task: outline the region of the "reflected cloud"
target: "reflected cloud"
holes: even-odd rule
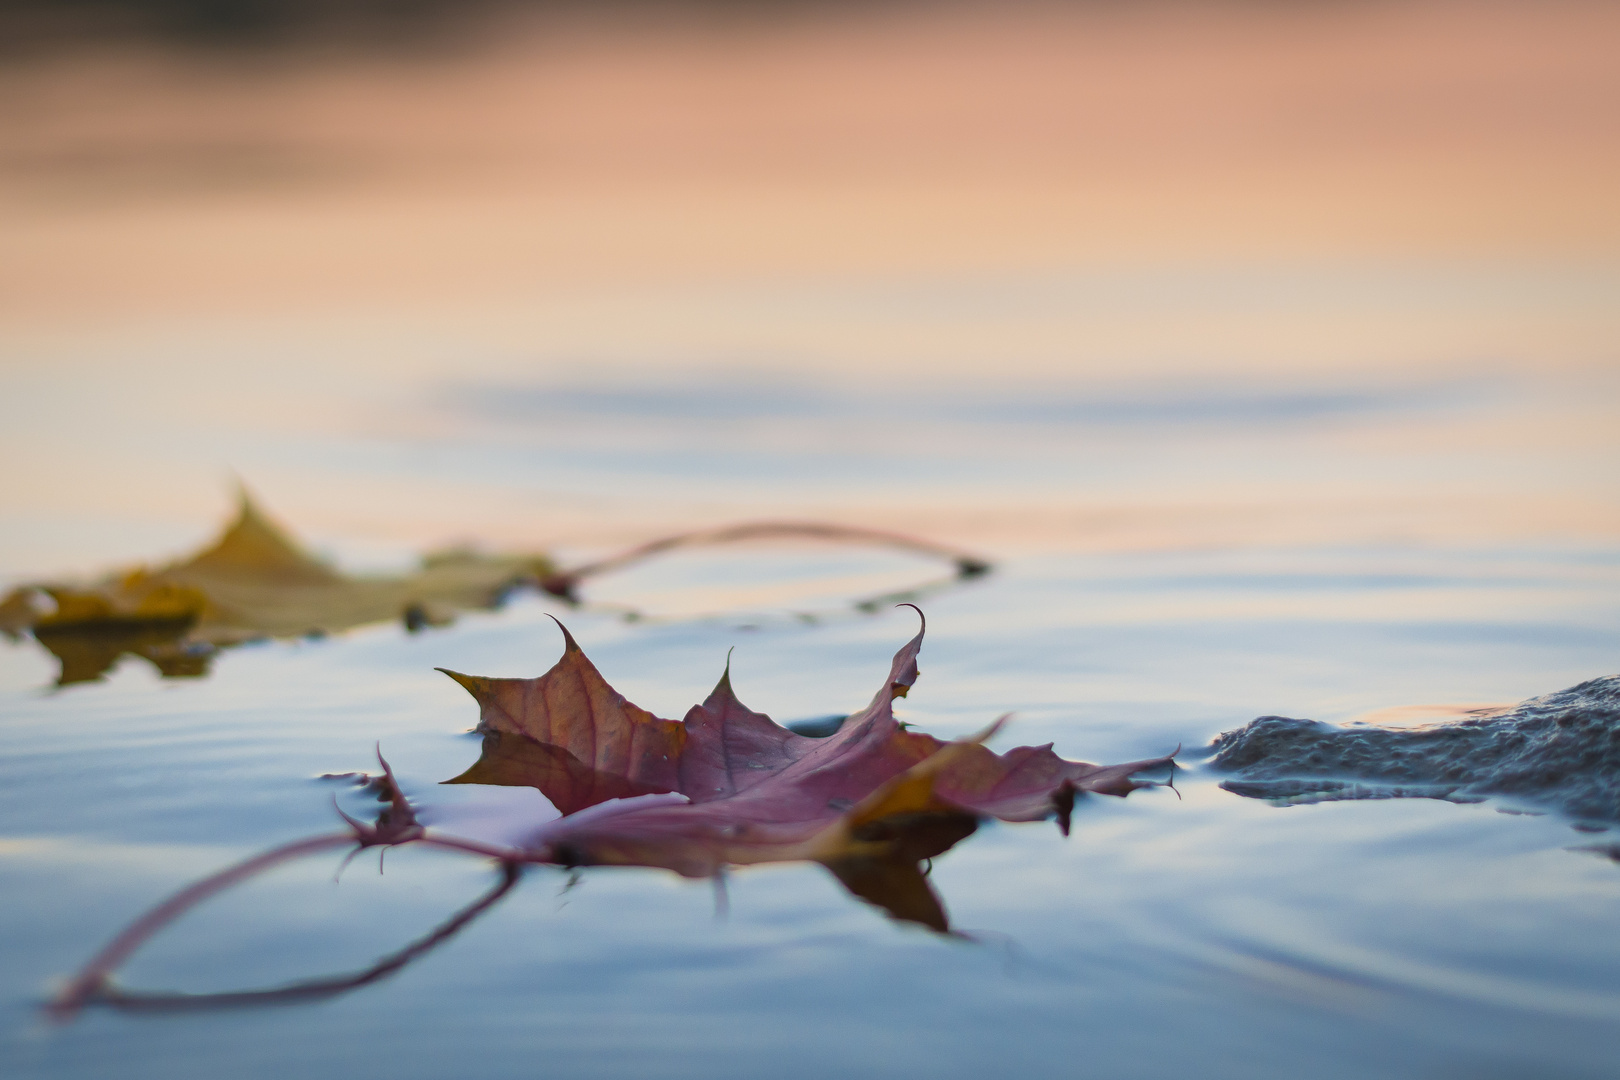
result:
[[[802,383],[790,377],[772,381],[701,374],[677,383],[656,384],[639,379],[635,386],[556,384],[452,384],[438,394],[438,408],[469,419],[515,425],[589,425],[609,421],[663,425],[809,421],[1000,424],[1117,427],[1271,425],[1357,418],[1458,404],[1478,395],[1485,384],[1477,378],[1441,383],[1325,386],[1147,384],[1079,388],[1060,384],[1039,390],[986,385],[951,393],[935,388],[908,388],[901,410],[887,394]]]

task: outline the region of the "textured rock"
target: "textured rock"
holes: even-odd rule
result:
[[[1505,795],[1546,804],[1578,818],[1620,821],[1620,676],[1606,676],[1524,702],[1503,713],[1414,729],[1393,729],[1362,725],[1343,727],[1307,720],[1266,715],[1215,739],[1210,767],[1237,775],[1222,786],[1241,795],[1295,802],[1353,798],[1424,797],[1471,801],[1490,795]]]

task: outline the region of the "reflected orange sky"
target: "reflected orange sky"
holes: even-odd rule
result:
[[[1418,3],[930,6],[738,19],[532,20],[439,56],[203,53],[181,56],[111,48],[11,64],[0,78],[9,107],[0,123],[0,197],[8,249],[0,291],[7,320],[276,308],[327,310],[355,302],[447,302],[547,285],[609,285],[745,275],[904,273],[1220,259],[1431,258],[1613,259],[1620,246],[1620,76],[1613,61],[1620,9],[1605,3]]]
[[[126,541],[177,546],[208,531],[227,497],[221,477],[245,468],[283,517],[313,534],[417,544],[464,534],[530,544],[541,507],[548,538],[588,545],[721,518],[790,510],[997,542],[1142,545],[1346,535],[1620,537],[1614,388],[1620,349],[1620,7],[1604,3],[1412,3],[837,6],[734,19],[665,12],[515,17],[451,48],[368,53],[338,46],[181,52],[127,43],[23,57],[0,70],[0,372],[12,412],[1,501],[28,521],[152,518]],[[427,458],[492,430],[431,404],[446,386],[674,384],[745,376],[903,403],[917,388],[1138,396],[1170,387],[1458,387],[1476,378],[1505,386],[1491,407],[1294,428],[1265,445],[1236,429],[1212,435],[1232,458],[1216,476],[1164,457],[1158,470],[1034,492],[996,481],[869,488],[817,477],[649,501],[649,487],[582,479],[547,502],[398,467],[384,477],[240,446],[430,441]],[[771,423],[727,436],[728,453],[763,447],[889,453],[878,425]],[[1101,463],[1154,453],[1157,442],[1084,429],[1074,441],[1020,428],[1027,452]],[[630,425],[623,442],[649,460],[706,436]],[[5,570],[31,568],[61,547],[15,541]],[[1210,457],[1196,439],[1179,443],[1189,466]],[[942,421],[917,439],[963,443]]]

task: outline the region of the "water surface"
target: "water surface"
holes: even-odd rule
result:
[[[547,610],[562,615],[608,677],[634,701],[671,716],[703,696],[733,645],[733,676],[743,700],[783,720],[849,709],[865,698],[910,626],[906,612],[804,621],[730,617],[638,624],[529,600],[420,636],[386,626],[323,642],[269,643],[224,654],[207,681],[166,681],[130,660],[107,683],[48,693],[52,669],[40,649],[5,649],[5,894],[12,899],[5,960],[6,1056],[26,1075],[442,1075],[452,1069],[496,1076],[537,1067],[568,1075],[973,1074],[1073,1065],[1211,1075],[1594,1076],[1605,1074],[1620,1004],[1613,926],[1620,913],[1620,866],[1570,848],[1594,841],[1558,817],[1498,813],[1521,804],[1394,801],[1274,807],[1228,793],[1195,767],[1178,787],[1081,803],[1068,841],[1049,825],[988,827],[936,862],[934,881],[971,944],[896,925],[846,895],[818,867],[775,867],[735,874],[723,920],[708,887],[647,870],[592,870],[566,892],[563,872],[531,871],[519,891],[448,945],[389,981],[327,1003],[253,1011],[139,1017],[93,1012],[71,1029],[49,1029],[34,1010],[43,991],[137,909],[193,877],[276,842],[331,827],[334,791],[356,812],[365,804],[319,774],[367,767],[380,739],[413,798],[442,803],[464,790],[434,787],[477,757],[472,700],[431,668],[535,675],[560,651]],[[1065,755],[1107,762],[1196,745],[1265,711],[1344,721],[1383,704],[1428,699],[1519,699],[1612,667],[1620,566],[1608,550],[1449,551],[1367,546],[1354,549],[1014,557],[990,578],[932,600],[922,677],[901,716],[940,735],[965,734],[1004,709],[1018,714],[1002,745],[1053,740]],[[334,885],[332,858],[281,871],[191,915],[129,965],[130,985],[200,990],[259,985],[358,965],[421,932],[482,889],[490,872],[473,862],[406,850],[390,856],[384,877],[364,858]],[[669,586],[702,568],[668,566]]]

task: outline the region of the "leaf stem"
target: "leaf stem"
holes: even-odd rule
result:
[[[245,1007],[333,997],[359,988],[391,975],[447,940],[496,903],[515,886],[521,876],[521,864],[502,861],[500,879],[481,896],[418,940],[356,972],[297,982],[269,989],[198,994],[127,991],[102,983],[89,1001],[128,1011],[159,1012],[201,1009]]]
[[[47,1012],[58,1021],[70,1021],[88,1003],[102,992],[111,974],[149,938],[191,908],[227,888],[284,862],[323,850],[355,843],[355,834],[346,830],[292,842],[259,854],[184,888],[131,924],[98,953],[47,1006]]]
[[[88,1003],[103,1002],[124,1008],[162,1008],[222,1004],[237,1004],[323,995],[357,987],[398,969],[452,934],[508,891],[515,883],[522,863],[546,861],[543,856],[451,836],[421,835],[395,843],[367,843],[356,831],[346,830],[290,842],[233,865],[180,890],[129,925],[88,962],[46,1006],[47,1015],[60,1022],[71,1021]],[[224,890],[286,862],[321,851],[357,843],[361,848],[415,843],[494,858],[502,866],[502,883],[478,902],[451,919],[432,934],[358,974],[297,984],[274,990],[198,995],[176,994],[132,994],[110,988],[110,975],[150,938],[192,908]]]

